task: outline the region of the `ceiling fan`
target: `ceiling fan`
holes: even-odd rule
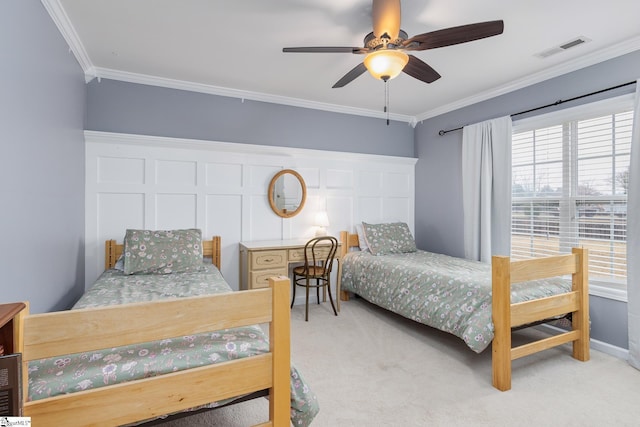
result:
[[[409,51],[418,51],[443,47],[472,41],[501,34],[504,28],[503,20],[489,21],[459,26],[420,34],[409,38],[406,32],[400,29],[401,14],[400,7],[400,0],[373,0],[372,11],[373,32],[366,35],[364,39],[364,47],[284,47],[282,52],[307,53],[342,53],[365,54],[364,61],[351,70],[333,85],[333,89],[343,87],[368,70],[373,76],[386,82],[403,72],[417,79],[427,83],[432,83],[441,77],[439,73],[426,63],[414,56],[404,52]]]

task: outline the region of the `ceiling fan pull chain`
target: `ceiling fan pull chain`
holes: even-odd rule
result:
[[[385,104],[384,111],[386,114],[386,123],[388,127],[389,125],[389,96],[388,79],[384,81],[385,91]]]

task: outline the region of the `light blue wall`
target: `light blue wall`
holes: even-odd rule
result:
[[[86,88],[82,71],[61,35],[39,0],[2,0],[0,5],[0,233],[2,237],[0,245],[0,302],[30,300],[32,313],[68,308],[83,292],[84,270],[84,154],[83,125]]]
[[[439,137],[438,132],[526,110],[551,103],[561,99],[567,99],[635,80],[640,77],[640,50],[632,53],[537,84],[421,122],[417,125],[415,135],[415,148],[418,159],[416,170],[416,240],[419,248],[456,256],[464,256],[461,175],[461,158],[462,134],[459,130]],[[626,303],[591,297],[592,337],[623,348],[628,348]],[[517,117],[523,118],[627,93],[634,92],[635,85],[631,86]]]
[[[392,121],[388,127],[385,120],[261,102],[212,95],[103,79],[93,81],[88,85],[87,130],[125,133],[278,146],[317,149],[409,157],[414,157],[414,129],[407,123]]]

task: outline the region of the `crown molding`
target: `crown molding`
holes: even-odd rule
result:
[[[133,146],[149,146],[176,149],[192,149],[206,151],[215,151],[246,155],[263,155],[272,156],[276,159],[283,157],[290,157],[314,159],[322,158],[337,161],[344,160],[402,164],[407,165],[415,165],[419,159],[412,157],[407,157],[362,153],[334,151],[292,147],[274,146],[228,142],[181,138],[96,131],[84,131],[85,143],[123,144]]]
[[[418,122],[486,100],[538,83],[557,77],[561,75],[581,69],[640,49],[640,35],[620,43],[580,57],[559,65],[497,87],[423,113],[415,117]]]
[[[339,113],[386,119],[387,117],[385,113],[371,110],[313,101],[236,89],[166,78],[99,67],[95,67],[95,77],[128,82],[182,90],[235,98],[306,108]],[[390,113],[388,118],[395,121],[406,122],[414,126],[416,122],[415,117]]]
[[[85,75],[85,82],[88,83],[95,77],[95,69],[77,33],[64,9],[58,0],[40,0],[47,11],[68,45],[81,67]]]

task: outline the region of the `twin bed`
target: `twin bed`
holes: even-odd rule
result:
[[[138,240],[124,255],[144,255],[128,265],[116,267],[124,247],[111,240],[106,242],[105,272],[70,311],[29,315],[25,310],[17,319],[16,347],[23,359],[24,416],[30,416],[34,425],[119,425],[143,422],[183,411],[217,407],[250,397],[269,395],[269,419],[261,426],[308,425],[319,410],[315,396],[290,360],[290,316],[289,305],[290,283],[287,277],[271,278],[269,288],[242,292],[233,292],[220,273],[220,237],[202,243],[193,230],[179,230],[169,236],[170,241],[189,239],[189,243],[169,252],[154,252],[154,237],[138,233],[131,240],[128,229],[125,244]],[[149,260],[159,265],[159,269],[149,269]],[[268,336],[259,325],[269,324]],[[138,272],[125,271],[137,263]]]
[[[417,250],[407,226],[401,223],[384,224],[364,224],[364,230],[358,230],[361,235],[341,231],[342,269],[342,299],[348,299],[349,293],[357,294],[372,303],[408,318],[452,334],[462,339],[470,349],[478,353],[492,344],[493,386],[502,391],[511,389],[511,361],[568,342],[573,342],[573,357],[582,361],[589,360],[589,344],[587,250],[575,248],[571,254],[513,262],[507,257],[494,256],[491,265],[483,263]],[[512,349],[511,336],[512,329],[559,318],[568,314],[571,316],[572,330]],[[361,237],[368,232],[367,239]]]
[[[15,346],[23,361],[24,416],[30,416],[34,425],[119,425],[143,422],[175,413],[208,407],[215,408],[257,393],[269,395],[269,419],[262,426],[309,425],[318,410],[317,399],[290,361],[289,278],[270,278],[270,288],[233,293],[220,274],[220,238],[196,243],[192,234],[189,248],[180,248],[186,256],[191,249],[200,254],[199,263],[186,262],[174,253],[175,262],[159,261],[161,267],[151,272],[146,267],[153,251],[145,246],[145,235],[128,236],[123,257],[141,255],[123,268],[116,266],[124,247],[108,240],[105,247],[105,272],[71,311],[29,315],[26,309],[16,318]],[[574,249],[572,254],[524,261],[512,261],[507,257],[494,257],[491,265],[416,250],[407,236],[406,224],[400,227],[406,236],[389,238],[387,225],[369,227],[368,249],[363,251],[357,234],[341,232],[343,298],[349,291],[393,312],[458,336],[474,351],[481,352],[492,342],[493,386],[503,391],[511,388],[511,360],[572,341],[574,358],[584,361],[589,359],[587,250]],[[571,313],[572,330],[512,349],[511,329],[562,316]],[[268,338],[259,325],[269,323]],[[202,256],[211,261],[203,265]],[[129,271],[137,264],[138,271]]]

